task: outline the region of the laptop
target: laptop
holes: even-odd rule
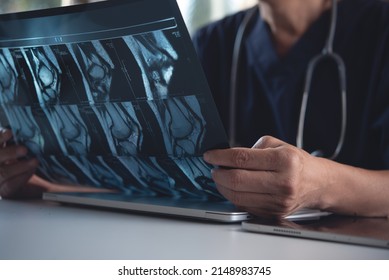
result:
[[[112,0],[101,2],[5,15],[0,15],[0,70],[2,85],[0,100],[0,124],[13,130],[15,142],[25,145],[33,156],[40,160],[38,175],[51,182],[71,186],[79,185],[109,190],[113,193],[45,193],[42,199],[67,203],[114,208],[145,212],[192,217],[230,222],[236,222],[248,219],[250,215],[236,209],[219,194],[211,178],[211,167],[201,158],[204,152],[211,149],[228,147],[228,140],[189,35],[176,2],[172,0]]]

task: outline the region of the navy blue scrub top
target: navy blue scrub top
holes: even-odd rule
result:
[[[389,169],[389,4],[374,0],[343,0],[339,3],[338,14],[338,21],[333,49],[344,59],[347,73],[347,127],[345,143],[337,161],[351,165],[371,169]],[[330,10],[321,16],[307,31],[285,56],[280,57],[275,51],[268,25],[262,20],[259,11],[252,21],[244,38],[238,77],[237,118],[237,142],[242,146],[251,147],[261,136],[271,135],[289,143],[295,145],[305,76],[309,61],[323,50],[327,36],[330,22]],[[235,36],[241,22],[248,11],[243,11],[211,24],[201,29],[194,35],[193,40],[206,75],[223,123],[227,131],[229,126],[229,103],[232,55]],[[341,99],[336,65],[330,61],[323,61],[316,70],[307,110],[304,138],[304,149],[310,152],[320,149],[328,156],[333,153],[339,139],[341,122]]]

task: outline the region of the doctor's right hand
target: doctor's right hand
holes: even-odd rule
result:
[[[10,145],[6,143],[12,139],[12,132],[8,129],[0,128],[0,197],[5,198],[33,197],[37,197],[41,192],[35,184],[30,184],[29,181],[33,176],[38,166],[38,161],[35,159],[24,159],[28,152],[26,147],[18,145]]]

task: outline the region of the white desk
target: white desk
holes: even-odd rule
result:
[[[317,259],[389,259],[389,250],[359,246],[251,233],[242,231],[239,224],[218,224],[151,216],[64,206],[57,204],[39,201],[12,201],[0,200],[0,259],[155,259],[219,259],[223,260],[234,259]]]

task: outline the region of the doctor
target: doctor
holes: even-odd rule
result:
[[[334,44],[334,48],[344,60],[347,70],[347,128],[343,147],[335,161],[310,155],[319,149],[325,157],[330,155],[336,147],[342,128],[342,112],[338,82],[337,68],[332,61],[323,61],[316,70],[306,111],[304,133],[304,149],[296,147],[296,142],[305,74],[310,60],[322,50],[326,42],[330,21],[331,0],[260,0],[242,39],[242,47],[237,75],[238,89],[236,104],[236,141],[242,148],[209,151],[204,156],[208,162],[225,168],[216,168],[213,172],[213,177],[220,192],[235,204],[257,215],[269,217],[282,217],[302,207],[318,208],[345,214],[378,217],[389,217],[389,6],[378,0],[341,0],[338,4],[338,19]],[[232,57],[236,34],[247,12],[241,12],[210,25],[199,31],[194,40],[199,55],[201,59],[224,124],[228,129],[230,122],[230,88]],[[9,130],[3,130],[0,135],[0,196],[13,197],[36,194],[43,190],[51,190],[55,187],[39,179],[34,174],[37,164],[36,160],[19,160],[27,153],[24,147],[2,145],[12,136]]]
[[[309,61],[322,51],[328,40],[332,4],[332,0],[259,0],[240,43],[241,48],[237,76],[231,76],[232,59],[236,35],[250,11],[241,12],[205,27],[196,34],[194,41],[205,71],[223,122],[227,129],[231,127],[231,86],[227,81],[236,80],[238,91],[233,107],[236,112],[235,140],[242,148],[209,151],[204,156],[206,161],[220,167],[213,170],[213,177],[220,192],[236,205],[256,215],[268,217],[283,217],[302,207],[318,208],[343,214],[376,217],[389,217],[389,5],[381,1],[371,0],[341,0],[337,2],[338,15],[334,40],[334,50],[344,59],[347,75],[347,112],[342,106],[337,63],[326,58],[316,66],[306,108],[302,148],[296,148],[304,85]],[[342,129],[342,112],[346,112],[347,120],[344,143],[335,160],[325,159],[335,152]],[[321,154],[321,158],[310,153]]]

